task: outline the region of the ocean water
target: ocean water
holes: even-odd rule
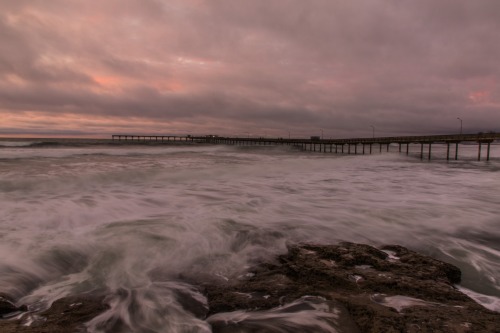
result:
[[[224,281],[238,278],[252,265],[286,251],[286,245],[301,242],[329,244],[346,241],[375,245],[398,244],[456,265],[463,271],[463,279],[460,288],[488,308],[500,312],[500,145],[492,145],[490,162],[477,161],[477,145],[460,145],[458,161],[446,161],[445,146],[434,145],[432,161],[419,160],[419,146],[411,147],[409,156],[397,153],[397,145],[380,155],[375,147],[373,155],[341,155],[300,151],[291,147],[202,145],[116,145],[97,140],[0,140],[0,291],[14,296],[19,304],[29,304],[31,313],[44,309],[60,297],[85,292],[107,292],[111,309],[88,323],[89,332],[211,332],[210,319],[198,318],[185,309],[178,299],[190,299],[204,307],[206,301],[196,288],[188,283],[189,278]],[[255,313],[252,320],[271,321],[274,317],[282,327],[313,327],[310,331],[337,332],[324,322],[334,321],[335,313],[325,319],[324,303],[309,299],[303,301],[300,314],[279,309]]]

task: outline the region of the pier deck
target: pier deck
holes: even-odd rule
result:
[[[478,144],[478,160],[481,160],[482,145],[486,145],[486,160],[490,160],[490,144],[496,140],[500,140],[500,133],[479,133],[477,134],[434,135],[426,136],[409,136],[387,137],[359,138],[331,139],[322,139],[313,137],[309,139],[299,138],[275,138],[253,137],[224,137],[212,135],[202,136],[144,135],[132,135],[118,134],[112,135],[112,141],[149,142],[157,142],[161,143],[176,142],[189,142],[219,144],[244,145],[291,145],[299,147],[304,150],[337,153],[340,151],[344,154],[347,147],[347,154],[358,154],[358,147],[361,146],[361,154],[372,153],[373,149],[373,145],[377,145],[381,153],[384,146],[388,152],[391,144],[398,144],[399,148],[399,152],[402,152],[402,146],[406,145],[406,154],[409,155],[409,144],[420,144],[420,158],[424,159],[424,145],[428,145],[428,160],[431,160],[432,144],[447,144],[447,160],[449,160],[451,151],[450,146],[454,145],[454,159],[458,160],[458,151],[459,143],[466,142]]]

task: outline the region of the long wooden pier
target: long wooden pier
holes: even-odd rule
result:
[[[367,153],[372,154],[374,145],[381,153],[384,147],[388,153],[391,144],[397,144],[400,154],[404,146],[407,156],[409,153],[410,144],[420,144],[420,158],[424,160],[424,146],[427,146],[427,159],[431,160],[432,144],[446,144],[447,148],[447,154],[446,158],[448,161],[452,157],[457,161],[459,152],[459,143],[465,142],[478,144],[478,160],[481,160],[482,147],[486,144],[486,160],[490,161],[490,151],[491,143],[496,140],[500,140],[500,133],[481,133],[477,134],[437,135],[425,136],[409,136],[387,137],[359,138],[333,139],[321,139],[318,137],[311,137],[310,139],[294,138],[235,137],[225,137],[213,135],[200,136],[146,135],[130,135],[120,134],[112,135],[112,141],[135,142],[155,142],[159,143],[182,142],[239,145],[290,145],[298,147],[301,149],[316,152],[322,152],[356,154],[363,154]]]

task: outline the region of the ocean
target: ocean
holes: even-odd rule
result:
[[[203,302],[205,297],[183,277],[229,280],[243,276],[251,266],[285,252],[288,244],[305,243],[332,244],[345,241],[374,245],[397,244],[458,266],[464,274],[459,288],[489,309],[500,311],[500,145],[492,145],[490,161],[477,161],[477,145],[460,145],[458,161],[446,161],[445,146],[433,145],[432,161],[420,160],[418,146],[410,147],[410,154],[398,153],[395,145],[389,152],[353,155],[303,151],[286,146],[234,146],[199,144],[156,145],[113,143],[109,140],[47,139],[0,139],[0,291],[11,295],[21,304],[28,304],[32,313],[48,308],[55,300],[69,295],[105,291],[111,295],[129,295],[114,298],[110,310],[89,322],[89,331],[101,333],[104,321],[120,320],[129,332],[210,332],[210,324],[184,310],[175,297],[180,290]]]

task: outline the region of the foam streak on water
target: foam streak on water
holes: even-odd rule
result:
[[[345,327],[340,327],[340,322],[348,319],[340,317],[345,316],[345,311],[340,304],[326,301],[320,297],[305,296],[300,299],[280,307],[265,311],[236,311],[228,313],[218,313],[206,319],[213,327],[217,327],[218,332],[226,333],[245,333],[258,332],[289,333],[298,332],[309,333],[322,332],[326,333],[351,332],[359,332],[351,322],[343,323]]]
[[[206,301],[196,289],[186,283],[194,277],[198,280],[224,281],[237,278],[250,265],[285,251],[287,242],[334,243],[340,241],[362,242],[374,245],[399,244],[457,265],[463,270],[463,286],[475,293],[477,300],[487,299],[490,309],[500,296],[500,218],[497,211],[500,206],[500,147],[492,146],[492,160],[488,163],[474,161],[477,147],[460,147],[462,160],[445,163],[445,148],[433,147],[434,162],[421,161],[413,154],[386,153],[369,156],[343,156],[331,154],[302,152],[286,148],[203,146],[141,146],[93,145],[71,146],[27,146],[18,145],[0,148],[0,290],[31,306],[30,310],[44,309],[58,298],[77,293],[107,290],[111,309],[88,324],[94,332],[128,331],[139,332],[210,332],[210,326],[195,309],[202,309]],[[189,306],[181,302],[192,299]]]

